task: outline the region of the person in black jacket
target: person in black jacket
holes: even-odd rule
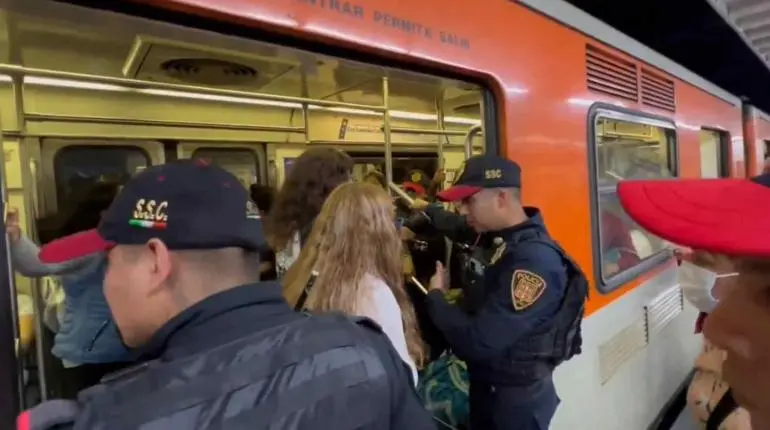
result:
[[[49,243],[41,250],[40,259],[49,263],[65,261],[98,252],[108,252],[109,262],[104,284],[104,293],[125,344],[139,352],[144,363],[104,378],[101,383],[80,393],[77,403],[46,402],[22,415],[19,421],[33,429],[52,429],[63,422],[77,430],[102,429],[119,430],[152,429],[187,430],[257,428],[284,429],[434,429],[433,421],[414,392],[407,370],[382,330],[370,320],[334,314],[312,316],[294,312],[283,299],[279,283],[259,281],[258,254],[266,246],[259,212],[238,180],[220,167],[183,160],[146,169],[127,184],[118,195],[98,228]]]

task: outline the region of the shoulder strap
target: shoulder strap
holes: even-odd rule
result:
[[[718,430],[719,427],[738,406],[731,393],[731,389],[728,389],[716,405],[710,415],[706,423],[706,430]]]
[[[536,237],[533,241],[550,247],[560,254],[568,269],[568,278],[572,278],[574,276],[580,276],[587,281],[585,274],[581,268],[569,255],[557,242],[550,238],[546,240],[540,237]]]
[[[352,321],[359,325],[375,332],[379,334],[384,334],[382,327],[378,323],[371,319],[367,317],[359,316],[352,316],[354,317],[349,317]]]
[[[306,285],[303,289],[294,307],[294,310],[300,312],[305,310],[305,304],[314,284],[318,276],[318,272],[312,271]]]

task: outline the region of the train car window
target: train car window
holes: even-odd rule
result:
[[[438,167],[438,158],[436,153],[416,153],[406,154],[393,153],[393,179],[394,183],[399,184],[406,182],[429,182],[435,173]],[[362,153],[351,152],[347,153],[354,159],[354,178],[360,180],[370,171],[376,170],[382,172],[385,170],[385,161],[384,154],[380,153]],[[415,175],[418,171],[419,180]]]
[[[219,166],[236,176],[243,185],[248,188],[250,185],[258,182],[259,175],[258,166],[258,159],[255,153],[251,150],[244,148],[200,148],[193,151],[192,158],[198,160],[204,160],[208,162]]]
[[[729,137],[726,132],[709,129],[702,129],[699,131],[700,149],[701,173],[701,177],[706,178],[714,178],[727,177],[729,172]]]
[[[620,205],[615,191],[620,180],[672,178],[677,176],[676,134],[672,123],[632,115],[601,111],[594,117],[593,150],[595,155],[596,213],[598,260],[598,277],[601,281],[600,290],[607,292],[628,281],[648,269],[648,265],[660,263],[654,257],[667,249],[668,243],[650,234],[631,220]]]
[[[56,185],[56,197],[59,209],[65,207],[67,203],[78,201],[79,196],[84,193],[95,184],[109,182],[125,183],[130,177],[146,168],[150,163],[150,157],[142,148],[131,146],[106,146],[75,145],[65,147],[58,151],[54,157],[54,173]]]

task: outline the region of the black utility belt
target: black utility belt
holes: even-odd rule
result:
[[[526,394],[530,395],[535,394],[542,390],[545,384],[553,383],[552,379],[552,375],[540,379],[523,381],[521,380],[509,380],[504,377],[500,378],[500,377],[494,379],[494,382],[486,379],[476,379],[471,376],[470,381],[469,381],[472,388],[475,384],[478,387],[485,387],[492,391],[502,391],[516,393]]]

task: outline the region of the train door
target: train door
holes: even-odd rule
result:
[[[728,133],[713,129],[704,128],[699,131],[700,151],[700,159],[701,165],[700,172],[700,176],[704,178],[721,178],[728,177],[730,172],[729,157],[729,150],[730,139]]]
[[[177,147],[177,153],[179,158],[199,159],[220,166],[237,177],[246,188],[253,184],[266,184],[265,153],[264,146],[260,144],[214,144],[202,142],[180,142]]]

